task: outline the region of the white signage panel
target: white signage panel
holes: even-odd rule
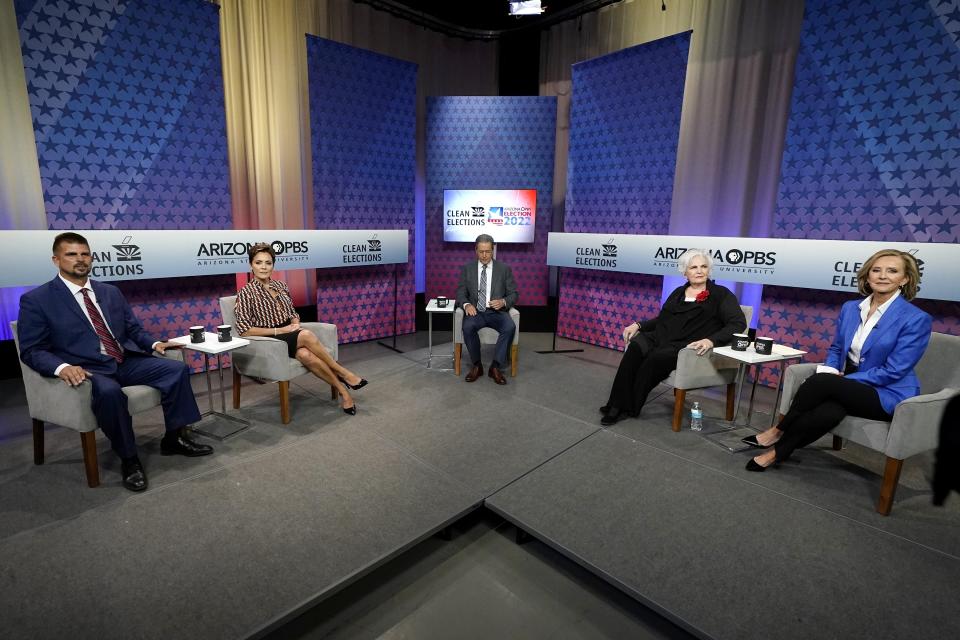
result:
[[[919,297],[940,300],[960,300],[960,287],[952,273],[960,261],[960,245],[944,243],[902,242],[884,242],[716,237],[570,233],[549,233],[547,264],[554,266],[661,275],[678,275],[677,260],[687,248],[700,248],[708,250],[714,261],[711,277],[717,279],[815,289],[857,292],[856,273],[865,259],[881,249],[895,249],[912,254],[917,260],[922,276]]]
[[[448,241],[473,243],[479,234],[490,234],[497,243],[534,243],[536,218],[536,189],[496,190],[445,190],[443,209],[443,239]]]
[[[214,275],[249,271],[247,248],[256,243],[270,243],[276,254],[275,268],[279,270],[363,266],[404,263],[408,262],[408,230],[195,230],[156,231],[150,230],[77,230],[88,240],[93,255],[92,278],[103,281]],[[15,268],[0,270],[0,287],[37,285],[50,280],[57,272],[51,261],[53,240],[61,231],[0,231],[0,236]]]

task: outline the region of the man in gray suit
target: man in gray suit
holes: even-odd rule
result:
[[[494,239],[489,235],[481,234],[475,241],[477,260],[466,264],[462,268],[456,296],[456,307],[463,309],[465,315],[462,326],[463,340],[467,347],[473,365],[464,380],[471,383],[483,375],[480,343],[478,333],[481,328],[489,327],[499,332],[494,359],[489,368],[489,375],[498,385],[506,385],[506,379],[500,369],[506,360],[508,346],[512,343],[516,327],[508,312],[516,303],[518,295],[511,268],[502,262],[493,260]]]

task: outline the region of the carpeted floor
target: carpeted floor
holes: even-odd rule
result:
[[[641,417],[601,431],[596,408],[604,400],[619,354],[586,346],[583,354],[546,355],[533,352],[549,345],[549,335],[522,334],[519,375],[501,388],[485,377],[470,386],[447,371],[425,368],[425,336],[402,337],[400,355],[371,343],[341,346],[341,360],[372,383],[354,394],[360,411],[353,418],[342,413],[324,385],[306,375],[292,383],[292,424],[280,424],[276,385],[245,382],[240,413],[253,428],[215,446],[210,458],[160,457],[162,417],[158,409],[134,418],[151,488],[133,495],[120,487],[119,465],[102,436],[98,439],[103,485],[96,490],[85,487],[78,435],[58,427],[48,427],[45,465],[33,466],[28,417],[19,380],[2,382],[0,423],[0,612],[5,637],[114,637],[121,619],[126,634],[138,637],[238,638],[276,629],[484,504],[697,635],[716,637],[798,637],[814,629],[822,637],[896,635],[906,627],[956,636],[956,617],[938,608],[960,594],[960,505],[955,498],[943,510],[931,507],[928,483],[930,456],[917,456],[906,463],[891,518],[874,513],[881,457],[853,446],[836,453],[817,445],[768,474],[744,473],[746,454],[731,454],[689,430],[674,434],[668,426],[673,394],[660,387]],[[787,595],[793,603],[755,619],[754,601]],[[722,413],[720,389],[695,393],[710,417]],[[186,598],[195,603],[193,616],[170,616]],[[206,406],[205,382],[197,375],[194,384],[202,408]],[[760,410],[773,395],[761,390]],[[691,584],[701,596],[690,599]]]

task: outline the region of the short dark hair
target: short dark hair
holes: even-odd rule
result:
[[[52,253],[56,254],[61,244],[70,243],[81,244],[85,245],[89,248],[89,243],[85,237],[75,232],[63,232],[56,236],[53,242]]]
[[[269,254],[274,262],[276,261],[276,255],[274,250],[270,244],[266,243],[258,243],[249,247],[248,251],[249,259],[249,263],[251,264],[257,254],[264,252]]]
[[[487,234],[481,234],[477,236],[475,242],[475,246],[484,243],[490,243],[491,245],[495,245],[494,239],[491,235]]]

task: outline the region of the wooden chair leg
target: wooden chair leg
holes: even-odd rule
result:
[[[672,422],[672,429],[675,433],[680,431],[681,420],[685,401],[686,390],[682,389],[674,389],[675,401]]]
[[[33,433],[34,457],[34,461],[35,465],[42,465],[44,462],[44,422],[37,419],[32,419]]]
[[[99,470],[97,458],[96,442],[95,431],[81,432],[80,434],[85,470],[88,486],[92,488],[98,487],[100,483]]]
[[[843,446],[843,442],[842,437],[833,434],[832,439],[832,446],[833,450],[838,451],[842,450]]]
[[[236,367],[232,367],[233,381],[232,392],[233,408],[238,409],[240,405],[241,385],[241,376]]]
[[[511,348],[511,377],[516,377],[518,368],[518,345],[514,344]]]
[[[280,381],[278,384],[279,387],[280,399],[281,419],[283,424],[288,424],[291,419],[290,410],[289,381]]]
[[[892,508],[893,501],[903,464],[903,460],[887,457],[879,499],[875,510],[882,515],[889,515]]]
[[[459,376],[461,371],[461,352],[462,346],[461,342],[454,345],[454,372],[456,376]]]
[[[727,421],[731,421],[735,418],[734,414],[735,402],[735,393],[736,383],[731,383],[727,385],[726,402],[726,412],[725,417]]]

